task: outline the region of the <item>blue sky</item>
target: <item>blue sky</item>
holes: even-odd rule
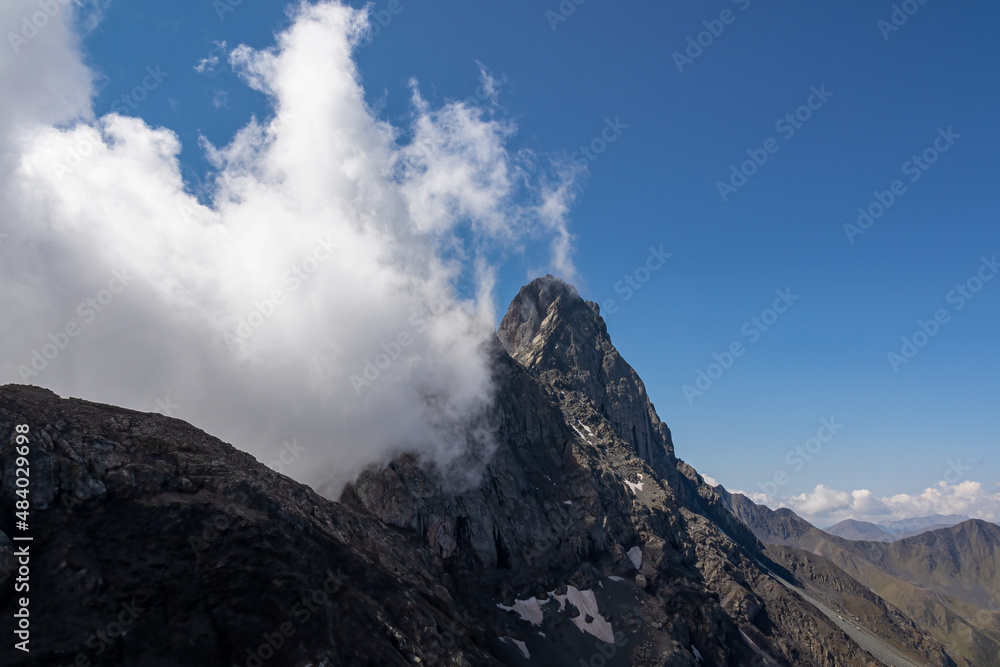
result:
[[[476,95],[481,65],[501,83],[496,114],[518,126],[507,146],[549,159],[587,162],[568,219],[574,242],[575,282],[585,298],[617,306],[604,309],[614,343],[643,378],[659,414],[673,429],[678,455],[729,488],[757,492],[781,470],[789,475],[770,500],[811,493],[790,504],[821,518],[856,514],[837,494],[863,488],[882,498],[971,479],[993,494],[1000,476],[996,427],[1000,280],[988,282],[960,310],[950,292],[974,277],[1000,250],[997,195],[1000,6],[990,3],[928,1],[891,32],[893,2],[680,1],[662,4],[587,2],[544,2],[460,3],[402,0],[370,5],[380,29],[356,55],[367,101],[382,119],[404,128],[413,116],[408,81],[415,77],[425,98],[435,106]],[[205,199],[206,162],[198,137],[223,146],[252,117],[270,116],[269,102],[228,67],[225,54],[238,44],[267,49],[289,21],[282,3],[152,2],[109,3],[99,26],[84,38],[85,62],[98,73],[94,111],[103,116],[156,66],[170,75],[128,113],[176,132],[184,147],[180,157],[187,189]],[[524,282],[546,266],[546,247],[529,243],[505,252],[495,291],[501,310]],[[941,308],[947,313],[935,336],[895,372],[887,358]],[[844,427],[799,469],[785,458],[831,418]],[[746,350],[699,396],[683,391],[736,341]],[[893,203],[864,233],[850,238],[844,227],[899,181]],[[743,325],[772,306],[780,289],[799,298],[757,338]],[[661,247],[673,256],[629,297],[621,282]],[[724,198],[718,186],[751,155],[765,162]],[[601,154],[580,160],[579,148],[598,140],[609,124],[617,128]],[[904,164],[927,149],[936,162],[918,173]],[[678,69],[677,59],[700,35],[704,47]],[[214,52],[223,56],[216,68],[194,69]],[[775,124],[798,109],[803,122]]]

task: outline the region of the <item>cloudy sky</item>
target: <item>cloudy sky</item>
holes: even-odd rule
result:
[[[674,431],[678,454],[723,484],[819,521],[952,512],[1000,519],[995,413],[998,321],[996,161],[1000,8],[988,3],[924,3],[894,15],[893,2],[816,3],[683,0],[654,8],[641,4],[373,2],[366,11],[329,3],[34,1],[15,0],[0,7],[0,176],[4,185],[0,231],[0,382],[30,382],[67,394],[174,414],[234,442],[302,479],[342,478],[403,446],[421,446],[434,461],[449,466],[470,440],[491,446],[473,427],[488,390],[481,348],[510,298],[527,279],[552,271],[601,305],[615,342],[643,377],[660,414]]]

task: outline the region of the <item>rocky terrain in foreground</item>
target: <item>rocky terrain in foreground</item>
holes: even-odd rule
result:
[[[16,652],[9,634],[0,647],[0,665],[274,666],[393,665],[752,665],[756,666],[987,665],[970,659],[905,613],[905,605],[863,582],[842,555],[801,540],[812,527],[752,509],[721,489],[714,489],[676,455],[671,433],[650,404],[641,380],[614,348],[597,306],[557,279],[546,276],[522,288],[504,316],[493,350],[496,396],[488,418],[498,444],[480,486],[457,494],[442,476],[407,455],[363,474],[335,502],[269,469],[249,455],[179,420],[61,397],[41,388],[0,386],[0,618],[11,619],[17,604],[13,585],[14,425],[30,425],[32,494],[31,653]],[[979,601],[985,605],[995,580],[982,580]]]

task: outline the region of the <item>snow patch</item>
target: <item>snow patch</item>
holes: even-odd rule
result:
[[[581,591],[573,586],[568,586],[566,595],[556,595],[554,591],[549,594],[560,603],[560,612],[564,609],[567,600],[577,608],[579,615],[575,618],[571,619],[580,630],[589,634],[606,643],[614,643],[614,634],[610,624],[599,612],[596,597],[592,590]],[[591,620],[587,621],[588,616]]]
[[[642,560],[642,552],[640,546],[635,546],[630,549],[627,554],[633,565],[638,571],[641,568]]]
[[[571,500],[565,500],[567,501],[563,501],[563,504],[567,505],[571,505],[573,504]]]
[[[637,483],[633,483],[625,480],[625,485],[635,493],[638,491],[643,489],[643,484],[641,481]],[[641,474],[640,477],[641,480]]]
[[[500,637],[501,641],[515,645],[519,650],[525,659],[530,659],[530,654],[528,650],[524,641],[518,640],[510,637],[504,636],[505,637]]]
[[[691,645],[691,650],[698,662],[703,662],[703,657],[696,647],[693,645]]]
[[[507,611],[514,611],[524,620],[529,622],[537,626],[541,625],[543,617],[543,612],[541,605],[546,604],[550,599],[540,600],[534,597],[524,600],[515,600],[513,606],[506,606],[497,602],[497,607]]]
[[[643,474],[638,472],[638,482],[634,483],[627,480],[623,481],[630,490],[634,493],[643,489]]]
[[[607,577],[609,578],[607,579],[617,582],[622,582],[626,580],[624,578],[619,576],[612,575]]]
[[[578,420],[578,422],[583,429],[590,435],[593,436],[593,432],[592,431],[589,427]]]

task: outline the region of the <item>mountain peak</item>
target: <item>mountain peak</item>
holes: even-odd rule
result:
[[[500,339],[511,356],[518,358],[531,349],[535,337],[547,330],[550,316],[574,320],[583,331],[595,327],[606,333],[606,327],[599,314],[599,308],[596,303],[583,300],[574,286],[550,274],[535,279],[523,287],[512,301],[500,326]]]
[[[509,354],[559,395],[562,400],[577,393],[590,400],[609,421],[619,437],[632,444],[637,455],[651,464],[663,455],[673,457],[673,447],[669,429],[661,422],[647,396],[644,385],[636,372],[620,355],[612,343],[598,305],[581,297],[575,287],[552,275],[536,278],[523,287],[512,301],[498,329],[498,337]]]

